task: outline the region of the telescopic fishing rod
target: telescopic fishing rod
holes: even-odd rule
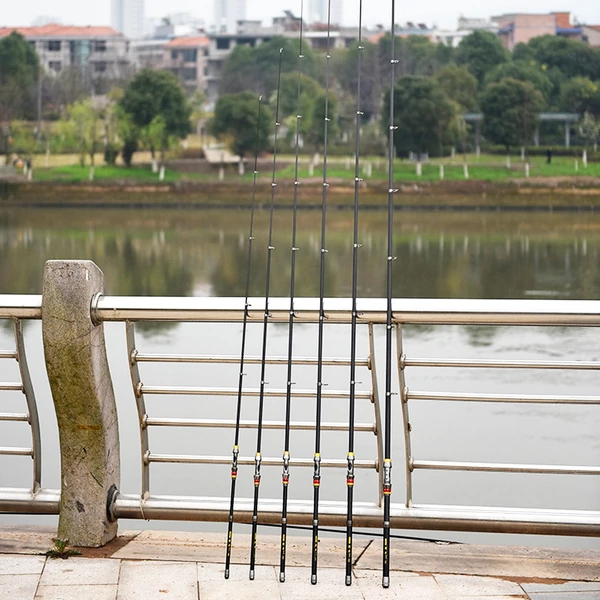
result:
[[[273,247],[273,217],[276,180],[275,182],[278,132],[280,126],[279,119],[280,87],[282,60],[283,48],[280,48],[278,71],[273,159],[273,161],[269,215],[269,227],[267,253],[265,300],[263,326],[261,366],[257,430],[257,442],[255,458],[254,491],[250,559],[249,579],[253,581],[255,574],[255,567],[257,536],[259,490],[261,477],[262,422],[263,418],[266,364],[267,338],[268,329],[270,277]]]
[[[347,519],[346,542],[346,567],[345,582],[348,587],[352,582],[352,558],[353,500],[355,476],[354,467],[355,458],[354,451],[354,439],[356,372],[357,319],[358,258],[358,251],[360,247],[358,240],[359,203],[360,169],[360,132],[361,118],[363,114],[361,110],[361,92],[362,42],[362,0],[359,1],[359,29],[357,67],[357,100],[355,134],[355,153],[353,233],[352,288],[350,368],[349,412],[348,429],[347,479]]]
[[[290,301],[288,339],[287,374],[284,445],[282,481],[282,504],[280,558],[280,581],[285,582],[287,518],[290,452],[290,428],[291,406],[293,342],[295,285],[296,252],[300,249],[296,247],[297,221],[297,200],[299,181],[299,143],[301,112],[301,62],[304,57],[302,53],[303,37],[303,1],[301,1],[298,64],[297,103],[295,142],[295,168],[294,179],[292,233],[290,283]]]
[[[395,79],[395,66],[398,62],[395,58],[395,0],[391,0],[391,39],[389,117],[388,176],[388,229],[387,252],[386,301],[387,305],[386,318],[386,349],[385,382],[384,446],[383,477],[383,501],[384,505],[383,528],[383,561],[382,584],[384,588],[389,587],[390,557],[390,517],[392,484],[391,479],[391,428],[392,364],[392,279],[393,247],[393,218],[394,214],[393,199],[396,191],[393,187],[394,133],[397,128],[394,123]]]
[[[239,441],[243,384],[247,326],[249,302],[249,290],[250,282],[253,234],[255,207],[256,185],[258,172],[257,165],[260,143],[260,129],[262,102],[262,96],[258,97],[258,106],[256,140],[251,201],[251,207],[246,274],[244,311],[241,346],[239,379],[237,401],[236,420],[231,470],[231,488],[226,557],[224,576],[229,579],[234,515],[234,506],[236,483],[238,471]]]
[[[321,216],[321,244],[320,267],[319,302],[318,340],[317,363],[316,415],[315,422],[315,441],[313,487],[313,520],[311,570],[311,583],[316,585],[317,581],[319,518],[320,465],[321,423],[323,375],[323,344],[325,315],[324,308],[325,280],[325,258],[328,251],[325,246],[326,241],[327,191],[329,186],[327,176],[329,109],[330,75],[331,0],[328,0],[327,48],[326,53],[324,129],[323,174]]]

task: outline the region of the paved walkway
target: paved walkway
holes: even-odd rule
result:
[[[223,579],[223,535],[152,532],[125,534],[103,549],[85,550],[85,555],[64,560],[46,558],[38,553],[50,547],[50,532],[26,532],[4,528],[0,533],[0,599],[15,600],[165,600],[269,599],[296,600],[316,598],[427,600],[501,600],[529,598],[533,600],[600,600],[600,552],[551,550],[464,545],[439,545],[415,542],[395,542],[392,557],[393,571],[389,590],[381,588],[380,547],[377,542],[363,541],[355,554],[354,583],[351,587],[344,586],[343,547],[338,540],[322,539],[320,549],[319,584],[310,585],[310,541],[305,538],[290,538],[285,584],[278,581],[277,538],[266,536],[257,549],[258,563],[255,581],[248,581],[247,552],[248,535],[236,535],[230,580]]]

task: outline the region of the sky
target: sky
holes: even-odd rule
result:
[[[547,13],[553,11],[571,11],[571,15],[583,23],[600,24],[600,2],[596,0],[563,0],[554,5],[546,0],[489,0],[485,2],[478,0],[424,0],[420,2],[407,2],[403,0],[396,0],[396,23],[423,22],[443,28],[455,29],[458,16],[487,18],[495,14],[515,12]],[[0,26],[29,26],[36,17],[46,15],[59,18],[63,24],[86,25],[110,25],[110,0],[95,0],[89,3],[78,0],[26,0],[19,2],[0,0]],[[197,17],[204,18],[208,26],[212,19],[213,0],[145,0],[145,10],[147,18],[159,18],[168,13],[188,12]],[[270,17],[280,15],[286,8],[300,14],[300,0],[247,0],[247,18],[270,21]],[[390,19],[391,0],[369,0],[364,3],[363,23],[370,26],[380,23],[388,28]],[[345,26],[358,23],[359,0],[343,0]]]

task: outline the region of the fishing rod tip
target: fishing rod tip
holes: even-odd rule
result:
[[[230,572],[229,569],[225,569],[224,575],[225,579],[229,579]]]
[[[284,583],[285,581],[285,574],[284,572],[280,572],[279,579],[281,583]]]
[[[384,576],[382,580],[382,584],[383,588],[389,588],[390,581],[389,580],[389,576]]]
[[[352,584],[352,576],[350,575],[346,575],[345,582],[346,586],[351,586]]]
[[[312,574],[311,577],[311,583],[312,585],[316,585],[317,583],[317,576],[316,574]]]
[[[250,580],[254,580],[255,577],[255,573],[253,569],[251,569],[249,573],[249,578]]]

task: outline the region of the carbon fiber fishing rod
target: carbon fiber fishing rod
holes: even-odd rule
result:
[[[322,391],[323,384],[323,346],[325,314],[324,307],[325,283],[325,258],[328,251],[325,246],[326,242],[327,192],[329,186],[327,179],[327,174],[329,114],[330,71],[331,0],[328,0],[328,7],[327,46],[326,55],[325,88],[324,134],[323,171],[321,224],[321,244],[320,267],[318,335],[316,404],[314,468],[313,479],[313,517],[312,540],[311,573],[311,584],[317,584],[319,520],[319,497],[321,476],[320,471],[321,453],[320,455],[321,436]]]
[[[383,559],[382,584],[384,588],[389,587],[390,557],[390,517],[392,484],[391,479],[391,432],[392,360],[392,280],[393,248],[393,220],[394,212],[393,199],[396,191],[393,187],[393,165],[395,152],[394,141],[394,133],[397,128],[394,123],[395,79],[395,66],[398,62],[395,58],[395,0],[391,0],[391,39],[389,117],[388,176],[388,230],[387,253],[386,298],[387,307],[386,314],[386,345],[384,423],[383,499],[384,508],[383,525]]]
[[[245,297],[240,360],[240,365],[234,442],[232,454],[231,479],[231,490],[225,567],[224,578],[229,579],[230,569],[234,515],[234,506],[236,483],[238,471],[239,441],[243,384],[248,312],[249,304],[249,292],[250,280],[254,221],[256,188],[256,184],[258,172],[257,165],[260,143],[260,129],[262,102],[262,96],[259,96],[258,103],[257,125],[251,202],[251,207],[245,287]]]
[[[261,477],[262,423],[263,419],[266,366],[267,336],[268,329],[270,278],[273,247],[273,219],[276,178],[276,167],[278,131],[280,126],[279,119],[280,87],[282,60],[283,48],[281,48],[279,57],[274,141],[273,162],[269,216],[268,250],[267,257],[264,318],[263,323],[263,331],[259,399],[257,427],[257,442],[255,458],[254,490],[250,558],[249,580],[253,580],[255,575],[255,566],[257,537],[259,492]]]
[[[350,366],[349,412],[348,431],[347,478],[347,519],[346,542],[346,570],[345,583],[349,586],[352,582],[352,559],[353,501],[355,474],[354,469],[354,438],[356,374],[357,316],[358,260],[358,251],[360,247],[358,239],[359,205],[360,168],[360,132],[361,118],[363,114],[361,110],[361,92],[362,42],[362,0],[359,1],[359,30],[357,68],[357,101],[355,135],[356,140],[355,153],[355,172],[353,228],[352,290]]]
[[[299,150],[300,120],[302,119],[300,102],[301,96],[301,64],[304,57],[302,53],[303,39],[303,1],[301,1],[300,20],[298,67],[296,127],[295,138],[295,162],[292,229],[290,287],[290,299],[288,341],[287,372],[285,422],[282,482],[282,504],[280,558],[280,581],[285,582],[286,548],[288,491],[290,472],[289,468],[290,454],[290,432],[291,402],[293,355],[293,346],[295,283],[296,253],[299,249],[296,245],[297,229],[297,201],[299,181]]]

